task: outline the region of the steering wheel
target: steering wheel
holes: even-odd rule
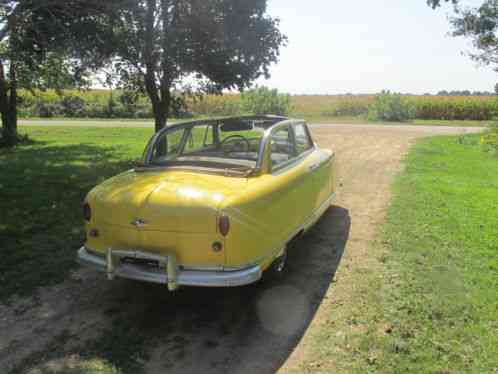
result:
[[[240,135],[233,135],[226,138],[221,142],[220,146],[222,149],[224,153],[228,153],[236,151],[241,152],[248,152],[250,149],[250,144],[248,140],[244,137]],[[242,149],[239,150],[235,148],[241,145],[241,144],[245,144],[245,149],[246,150]],[[229,149],[225,148],[229,142],[233,142],[234,143]]]

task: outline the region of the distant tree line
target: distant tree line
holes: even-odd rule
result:
[[[449,91],[445,90],[442,90],[437,93],[437,96],[494,96],[498,95],[498,92],[482,91],[459,90],[453,90]]]

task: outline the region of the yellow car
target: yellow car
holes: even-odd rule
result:
[[[107,180],[88,193],[83,206],[87,239],[77,256],[80,264],[92,267],[107,273],[108,280],[117,277],[164,284],[172,291],[180,286],[226,287],[246,285],[260,280],[264,272],[281,273],[286,265],[286,249],[289,242],[310,228],[329,207],[334,196],[334,155],[332,151],[320,149],[313,141],[305,121],[273,116],[255,116],[196,121],[169,126],[153,136],[146,148],[142,161],[137,167]]]

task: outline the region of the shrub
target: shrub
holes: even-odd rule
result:
[[[49,118],[58,116],[62,115],[62,106],[56,103],[46,103],[42,101],[38,101],[35,106],[35,108],[33,112],[35,116],[37,116],[43,118]]]
[[[368,115],[369,119],[376,120],[390,121],[403,122],[415,118],[416,109],[414,104],[399,94],[392,93],[388,91],[383,91],[382,93],[376,96],[374,101],[369,108]]]
[[[486,150],[490,150],[498,154],[498,122],[493,122],[490,126],[489,130],[482,136],[481,141],[481,142],[484,146]]]
[[[61,101],[60,104],[62,108],[62,114],[67,117],[83,117],[85,108],[85,100],[80,97],[76,96],[64,96]]]
[[[256,88],[243,93],[241,96],[243,110],[249,113],[257,115],[271,114],[278,115],[287,115],[291,108],[291,95],[279,93],[277,89],[270,89],[266,87],[256,87]]]

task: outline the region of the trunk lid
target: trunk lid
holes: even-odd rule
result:
[[[174,170],[137,172],[133,170],[119,175],[106,181],[92,190],[88,197],[97,223],[120,226],[130,228],[136,227],[148,231],[204,233],[211,233],[216,232],[216,226],[217,208],[223,200],[243,190],[247,183],[247,179]]]

